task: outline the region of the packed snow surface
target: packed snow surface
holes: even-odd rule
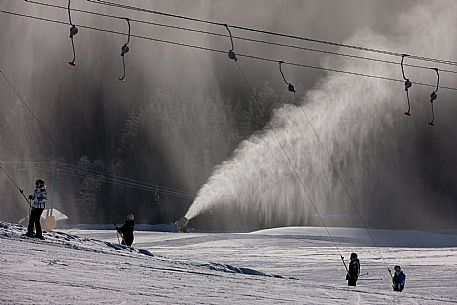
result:
[[[114,230],[64,230],[44,233],[45,241],[21,236],[26,231],[22,226],[0,222],[0,304],[263,304],[448,304],[457,303],[457,235],[435,234],[416,231],[371,230],[371,239],[365,229],[329,228],[333,240],[323,228],[296,227],[272,229],[248,233],[184,233],[136,231],[133,250],[120,247]],[[345,268],[340,257],[340,253],[347,259],[351,252],[357,252],[361,262],[361,275],[356,287],[347,287]],[[406,288],[402,293],[392,291],[387,268],[399,264],[407,275]]]

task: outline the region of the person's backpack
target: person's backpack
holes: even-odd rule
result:
[[[352,278],[357,279],[359,274],[360,268],[360,264],[358,259],[355,259],[351,261],[349,265],[349,274]]]

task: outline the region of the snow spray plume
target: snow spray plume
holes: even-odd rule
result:
[[[425,102],[412,119],[403,115],[403,88],[401,83],[329,73],[316,89],[307,93],[301,105],[308,115],[328,154],[367,225],[384,226],[395,223],[407,225],[419,225],[425,223],[421,215],[430,208],[428,202],[448,203],[452,200],[433,191],[434,178],[423,176],[425,153],[417,150],[417,142],[430,141],[429,137],[424,138],[426,115]],[[230,159],[217,166],[206,184],[202,186],[185,216],[188,220],[212,210],[236,207],[240,216],[251,210],[259,212],[267,225],[289,225],[295,223],[319,224],[315,219],[315,212],[291,167],[295,168],[327,225],[362,225],[358,217],[326,155],[317,141],[300,107],[286,105],[276,111],[271,123],[291,162],[287,160],[274,135],[269,129],[242,142]],[[444,14],[439,5],[417,7],[398,21],[398,28],[415,28],[398,41],[393,41],[369,30],[359,31],[346,43],[390,50],[407,50],[411,53],[452,59],[455,42],[443,42],[442,36],[451,37],[449,23],[457,25],[451,13]],[[381,65],[360,61],[334,59],[326,61],[323,65],[345,70],[401,79],[400,66]],[[415,100],[427,100],[427,87],[415,89]],[[415,76],[423,81],[433,84],[434,80],[421,70],[414,70]],[[455,149],[448,141],[440,141],[439,146]],[[453,104],[442,102],[440,106],[450,111]],[[447,75],[449,84],[456,80],[454,75]],[[455,161],[450,158],[447,165],[455,168]],[[435,19],[434,10],[440,11],[440,20]],[[441,206],[435,205],[435,215]],[[451,124],[449,117],[443,124]],[[433,46],[442,44],[438,51]],[[447,131],[455,136],[455,131]],[[421,20],[420,26],[415,22]]]

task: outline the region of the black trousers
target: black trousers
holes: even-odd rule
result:
[[[42,235],[42,231],[40,221],[41,215],[44,209],[42,208],[32,208],[31,211],[29,222],[27,230],[27,235],[32,235],[35,227],[36,231],[35,237],[41,237]]]
[[[349,278],[348,281],[348,286],[356,286],[356,284],[357,280],[352,278]]]
[[[396,291],[402,292],[402,291],[404,288],[404,284],[393,284],[393,290]]]

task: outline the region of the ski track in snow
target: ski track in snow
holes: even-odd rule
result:
[[[361,276],[356,287],[346,287],[345,272],[337,251],[322,228],[280,228],[248,233],[171,233],[139,231],[135,233],[134,249],[116,250],[108,245],[118,243],[114,231],[92,230],[70,230],[54,232],[46,232],[44,241],[20,236],[26,231],[22,226],[0,222],[0,281],[0,304],[260,304],[457,304],[457,236],[413,231],[373,230],[377,243],[383,246],[374,248],[363,229],[330,228],[340,251],[345,257],[354,251],[358,253],[361,261]],[[403,294],[391,291],[386,265],[400,264],[407,275],[407,284]]]

